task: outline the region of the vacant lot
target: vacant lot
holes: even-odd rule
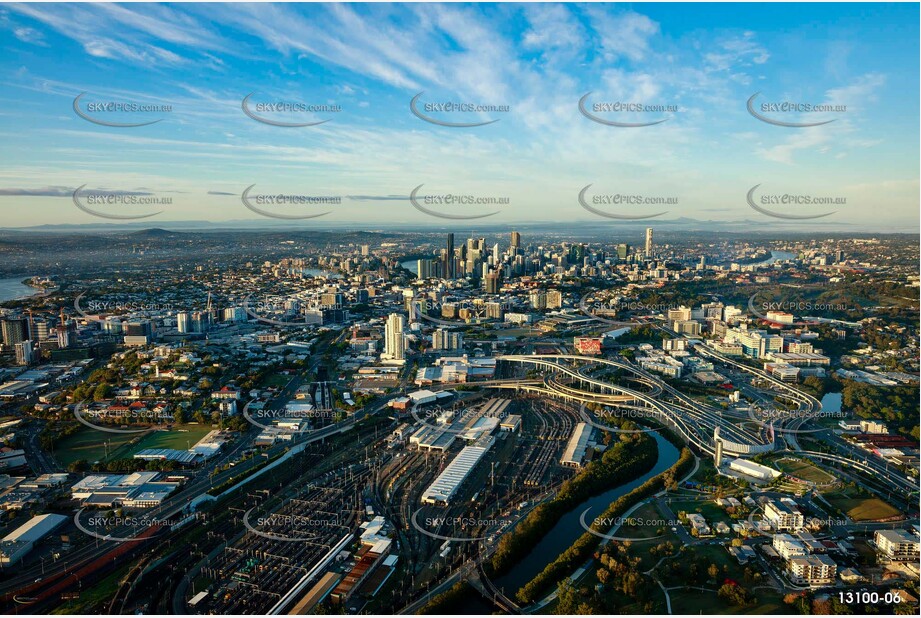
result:
[[[880,499],[871,497],[853,497],[843,492],[832,492],[824,495],[826,500],[856,522],[880,520],[898,516],[901,512]]]

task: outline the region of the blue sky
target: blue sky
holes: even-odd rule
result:
[[[3,227],[100,222],[74,206],[71,195],[75,187],[168,196],[174,201],[149,221],[261,219],[242,204],[239,194],[252,184],[258,194],[345,196],[336,207],[288,206],[276,212],[331,214],[300,222],[312,228],[338,222],[446,224],[414,209],[404,197],[420,184],[424,193],[509,198],[502,207],[451,206],[443,212],[469,214],[500,212],[483,222],[610,221],[580,207],[578,191],[592,183],[591,195],[620,194],[678,198],[656,224],[678,219],[755,222],[764,229],[917,230],[919,226],[919,6],[910,4],[627,4],[374,4],[327,5],[255,4],[0,4],[2,88],[0,126],[6,146],[0,152],[0,205]],[[833,215],[802,224],[766,217],[747,206],[746,193],[758,183],[760,193],[844,197]],[[154,125],[126,128],[99,126],[73,113],[74,97],[85,92],[83,101],[171,105],[170,112],[93,115],[116,123],[161,119]],[[289,122],[329,121],[321,125],[295,128],[261,124],[242,113],[241,99],[253,92],[252,101],[340,106],[341,112],[262,115]],[[821,126],[794,128],[764,123],[747,112],[746,101],[760,91],[758,101],[844,105],[845,112],[763,114],[789,122],[835,121]],[[447,101],[509,107],[507,112],[476,113],[432,112],[427,116],[447,122],[499,122],[456,129],[426,122],[411,114],[409,101],[421,91],[420,104]],[[676,112],[597,112],[596,117],[623,122],[662,121],[654,126],[623,128],[596,123],[579,113],[578,100],[591,91],[588,104],[607,102],[675,106]],[[664,210],[655,206],[598,206],[615,214],[639,215]],[[785,213],[828,212],[823,207],[776,207]],[[145,206],[117,212],[151,212]]]

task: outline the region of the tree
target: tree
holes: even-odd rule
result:
[[[67,468],[69,472],[81,472],[85,471],[89,468],[87,460],[83,459],[78,459],[70,463]]]

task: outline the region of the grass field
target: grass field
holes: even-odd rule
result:
[[[141,450],[151,448],[170,448],[184,451],[196,443],[213,428],[208,424],[186,424],[176,426],[170,431],[153,431],[143,434],[117,434],[94,430],[84,426],[76,433],[63,439],[55,448],[55,457],[64,466],[81,459],[92,463],[105,460],[107,448],[109,459],[129,458]]]
[[[714,613],[719,614],[743,614],[756,615],[789,613],[789,609],[778,594],[769,590],[761,589],[753,592],[757,601],[752,607],[740,608],[730,606],[724,601],[718,598],[716,592],[693,589],[689,590],[671,590],[670,595],[673,612],[684,614]]]
[[[853,497],[843,492],[832,492],[823,495],[826,500],[856,522],[880,520],[901,515],[900,511],[880,499],[871,497]]]
[[[110,454],[126,445],[133,440],[138,440],[141,434],[116,434],[94,430],[87,427],[81,427],[79,431],[63,439],[55,446],[54,453],[56,459],[65,467],[76,460],[85,460],[91,463],[105,459],[106,448]]]
[[[834,477],[816,466],[804,460],[789,458],[783,458],[774,462],[777,468],[783,472],[804,480],[815,483],[818,485],[824,485],[832,483],[836,481]]]
[[[727,514],[725,510],[710,499],[692,500],[680,500],[676,499],[671,501],[669,505],[672,510],[677,514],[683,511],[687,513],[697,513],[703,516],[707,521],[709,525],[713,528],[717,522],[722,521],[731,527],[733,521],[731,517]]]

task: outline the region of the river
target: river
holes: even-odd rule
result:
[[[13,278],[0,279],[0,303],[23,298],[39,293],[38,289],[22,284],[22,280],[28,277],[17,277]]]
[[[308,276],[315,277],[320,277],[338,279],[342,278],[341,274],[334,272],[316,268],[305,268],[301,269],[301,273]]]
[[[535,546],[533,550],[508,573],[495,580],[496,585],[509,597],[514,598],[515,592],[541,572],[545,567],[573,544],[585,531],[580,524],[580,517],[585,508],[592,507],[586,516],[586,521],[590,521],[601,514],[612,502],[641,485],[651,478],[666,470],[678,461],[681,451],[657,433],[650,433],[656,442],[658,450],[657,462],[649,472],[635,480],[613,488],[601,494],[586,500],[564,515],[560,520]]]
[[[840,412],[842,403],[842,393],[826,393],[821,399],[821,403],[823,412]]]
[[[418,260],[409,260],[401,262],[401,266],[409,271],[415,275],[418,275]]]
[[[775,251],[771,250],[771,257],[759,262],[753,264],[756,265],[769,265],[779,261],[783,261],[795,259],[798,255],[796,253],[785,251]]]

